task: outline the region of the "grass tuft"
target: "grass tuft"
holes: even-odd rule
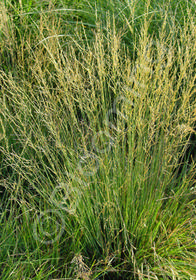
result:
[[[42,1],[22,1],[3,1],[0,6],[0,185],[0,229],[0,274],[2,279],[136,279],[140,280],[155,279],[196,279],[196,223],[195,219],[196,191],[195,187],[196,169],[195,139],[196,135],[195,55],[196,51],[195,14],[195,1],[140,1]]]

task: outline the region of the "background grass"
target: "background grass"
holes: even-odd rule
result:
[[[180,279],[196,279],[195,170],[195,122],[196,118],[195,81],[195,3],[191,1],[88,1],[22,1],[5,1],[1,3],[0,46],[0,179],[1,192],[0,271],[1,279]]]

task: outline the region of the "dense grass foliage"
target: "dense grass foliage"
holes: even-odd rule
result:
[[[98,1],[73,0],[35,1],[15,1],[1,1],[0,6],[0,210],[0,278],[4,280],[17,279],[125,279],[136,280],[159,279],[196,280],[196,161],[196,77],[195,73],[196,57],[195,1],[120,1],[116,0]]]

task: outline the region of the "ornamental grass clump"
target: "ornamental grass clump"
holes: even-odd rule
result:
[[[196,274],[196,252],[195,187],[196,169],[194,156],[189,148],[192,143],[190,139],[195,135],[196,109],[195,78],[195,59],[196,47],[194,19],[192,15],[185,19],[183,27],[169,25],[176,20],[170,17],[169,13],[165,13],[156,35],[151,34],[152,24],[149,2],[143,15],[140,28],[137,34],[133,31],[134,23],[121,11],[127,25],[121,25],[115,16],[107,12],[104,25],[97,16],[95,25],[88,27],[80,22],[65,22],[64,16],[55,17],[50,6],[50,12],[34,14],[33,22],[36,32],[31,33],[23,24],[25,31],[16,27],[18,23],[13,21],[4,7],[8,19],[1,22],[1,36],[7,39],[0,43],[0,57],[3,63],[0,69],[0,107],[1,211],[1,225],[0,240],[1,246],[0,271],[1,279],[112,279],[194,279]],[[29,19],[22,16],[17,19],[29,24]],[[127,43],[128,34],[133,39],[131,43]]]

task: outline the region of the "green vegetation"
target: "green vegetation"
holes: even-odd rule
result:
[[[0,210],[0,276],[1,280],[42,279],[115,279],[145,280],[149,279],[196,280],[196,163],[195,159],[196,115],[196,52],[195,1],[170,1],[86,0],[17,1],[5,0],[0,3]]]

